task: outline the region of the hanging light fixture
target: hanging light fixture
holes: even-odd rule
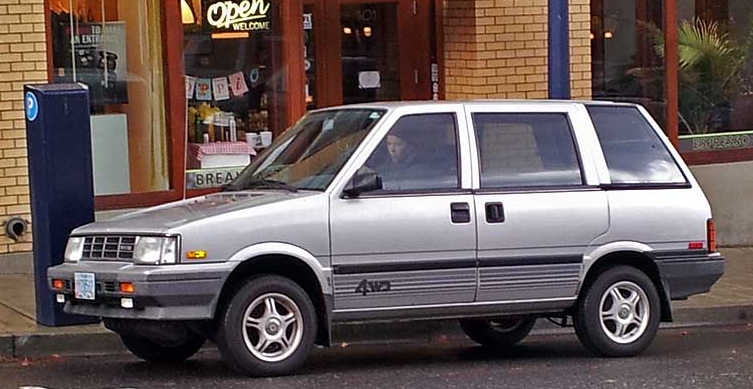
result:
[[[192,8],[187,2],[187,0],[181,0],[181,5],[182,23],[185,24],[194,24],[196,19]]]

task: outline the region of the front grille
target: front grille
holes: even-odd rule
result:
[[[90,236],[85,238],[82,258],[86,260],[132,260],[134,248],[136,241],[136,236]]]

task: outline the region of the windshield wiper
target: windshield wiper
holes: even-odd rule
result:
[[[237,190],[256,189],[254,188],[263,189],[284,189],[294,193],[298,192],[298,188],[294,186],[290,185],[283,181],[266,179],[256,179],[244,183],[239,187],[230,184],[227,190]]]

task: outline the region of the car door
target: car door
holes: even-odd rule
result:
[[[607,197],[599,187],[599,177],[593,155],[593,135],[573,125],[584,118],[576,104],[539,104],[477,105],[468,107],[467,119],[472,128],[474,155],[473,164],[476,193],[474,197],[478,230],[479,283],[477,301],[525,301],[529,300],[574,299],[578,290],[584,254],[589,243],[607,231],[609,223]]]
[[[472,302],[475,296],[477,278],[476,259],[476,231],[468,156],[470,147],[461,106],[446,104],[392,115],[353,166],[350,177],[358,171],[375,171],[383,180],[383,189],[362,194],[354,199],[337,192],[331,199],[330,215],[335,311],[408,308],[436,304]],[[399,163],[395,145],[397,137],[409,144],[411,154],[403,164]]]

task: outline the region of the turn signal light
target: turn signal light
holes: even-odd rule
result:
[[[127,293],[131,294],[135,292],[135,289],[133,284],[129,282],[119,283],[120,291],[122,293]]]
[[[191,251],[186,254],[187,259],[195,260],[196,259],[204,259],[208,256],[206,251]]]
[[[64,284],[63,280],[57,279],[53,279],[52,284],[53,289],[64,289]]]
[[[717,252],[717,244],[716,240],[715,227],[713,219],[707,219],[707,237],[708,249],[710,253]]]

